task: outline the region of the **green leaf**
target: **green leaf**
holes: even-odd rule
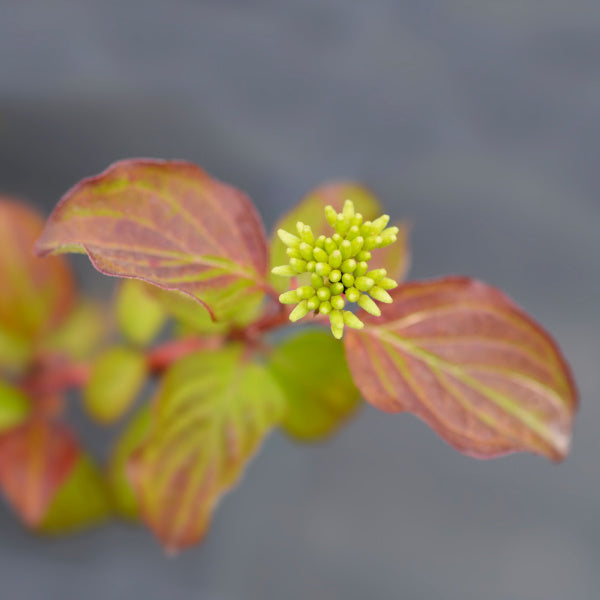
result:
[[[322,438],[332,433],[354,413],[359,405],[360,395],[353,381],[345,359],[343,344],[324,331],[309,331],[300,334],[286,341],[273,352],[270,364],[270,368],[283,391],[287,401],[287,409],[282,425],[286,432],[293,437],[300,440],[309,441]]]
[[[43,520],[57,492],[70,474],[77,463],[80,453],[79,445],[69,430],[63,425],[38,419],[32,419],[0,435],[0,486],[6,498],[27,526],[37,528]]]
[[[56,353],[63,353],[72,359],[79,360],[88,358],[102,341],[105,337],[107,332],[107,320],[104,311],[100,305],[88,299],[81,299],[70,314],[58,329],[43,340],[42,346],[44,350]]]
[[[146,437],[150,429],[151,417],[150,405],[144,405],[132,418],[113,449],[107,471],[107,479],[113,510],[122,518],[135,521],[139,520],[140,513],[139,504],[127,473],[128,463],[134,451],[139,447]]]
[[[53,258],[48,261],[35,257],[32,252],[32,246],[43,230],[43,221],[36,212],[15,200],[0,196],[0,238],[2,245],[0,256],[0,330],[3,338],[13,338],[20,343],[37,340],[50,331],[54,330],[70,312],[74,299],[74,283],[68,266],[62,258]]]
[[[361,213],[365,219],[373,219],[380,215],[382,211],[379,203],[375,196],[367,189],[358,183],[348,181],[323,184],[312,191],[293,209],[278,221],[271,239],[270,268],[287,264],[288,258],[286,251],[286,247],[275,232],[280,229],[290,232],[296,232],[296,223],[300,221],[311,226],[315,237],[322,235],[329,235],[332,231],[326,219],[324,210],[325,206],[330,205],[337,211],[341,212],[345,200],[351,200],[354,204],[356,211]],[[274,288],[280,292],[287,290],[289,285],[289,278],[271,274],[271,281]]]
[[[167,319],[167,314],[159,302],[148,293],[147,288],[152,287],[138,280],[132,279],[125,279],[118,288],[116,307],[116,315],[119,328],[128,341],[140,346],[145,346],[154,340],[164,325]],[[201,310],[206,311],[199,303],[187,298]]]
[[[489,458],[517,451],[529,451],[556,460],[564,459],[569,449],[574,415],[577,404],[577,394],[569,367],[550,335],[528,315],[500,291],[485,284],[466,278],[452,277],[438,280],[407,284],[392,291],[393,303],[382,307],[382,315],[378,318],[360,314],[367,327],[360,331],[349,331],[345,339],[346,355],[354,380],[367,401],[387,412],[410,411],[422,419],[454,448],[477,458]]]
[[[37,251],[42,254],[69,252],[81,250],[87,253],[97,269],[107,275],[140,279],[166,289],[177,290],[203,303],[216,320],[230,321],[245,302],[259,303],[266,291],[272,292],[267,279],[267,244],[261,220],[249,199],[240,191],[212,178],[199,168],[187,162],[134,159],[116,163],[99,175],[82,181],[65,195],[50,217],[45,230],[37,245]]]
[[[139,351],[124,347],[112,347],[102,353],[94,363],[90,378],[83,391],[84,405],[89,415],[97,421],[102,423],[109,424],[119,419],[129,408],[133,404],[145,381],[147,374],[147,366],[145,356]]]
[[[155,401],[150,433],[130,463],[130,472],[144,519],[168,550],[178,550],[198,542],[206,532],[211,515],[222,495],[236,483],[249,459],[253,456],[265,435],[282,417],[285,405],[280,388],[264,366],[254,363],[244,356],[242,348],[236,346],[220,351],[195,353],[175,364],[165,375]]]
[[[47,512],[37,529],[39,532],[52,535],[66,533],[97,525],[110,516],[111,509],[102,475],[89,456],[81,455],[65,481],[61,484],[48,508]]]
[[[18,389],[0,380],[0,433],[10,429],[19,425],[26,420],[31,412],[31,404],[29,399]]]

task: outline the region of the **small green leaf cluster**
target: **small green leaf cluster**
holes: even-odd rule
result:
[[[294,277],[308,274],[310,281],[280,295],[279,299],[282,304],[296,304],[288,319],[293,322],[303,318],[312,310],[317,314],[329,315],[332,334],[338,339],[342,338],[345,326],[356,329],[362,329],[364,324],[354,313],[345,309],[348,303],[355,303],[367,312],[375,316],[380,316],[381,312],[374,300],[391,304],[392,299],[387,290],[397,287],[397,282],[387,276],[387,270],[382,268],[368,270],[373,250],[388,246],[397,240],[398,227],[387,227],[390,215],[383,215],[373,221],[363,221],[363,216],[356,211],[352,201],[346,199],[342,212],[338,213],[329,204],[324,208],[327,221],[334,231],[331,237],[321,235],[315,238],[311,226],[301,222],[297,223],[297,236],[282,229],[276,232],[287,248],[290,264],[275,267],[271,270],[276,275]]]

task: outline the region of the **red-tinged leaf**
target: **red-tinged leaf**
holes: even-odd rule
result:
[[[409,411],[421,418],[447,442],[460,451],[477,458],[489,458],[517,451],[530,451],[559,461],[568,454],[577,395],[569,367],[549,334],[499,290],[471,279],[455,277],[432,281],[407,284],[393,291],[394,304],[382,306],[382,316],[378,318],[365,314],[360,315],[367,325],[364,330],[347,332],[345,337],[346,355],[355,381],[366,400],[382,410],[389,412]]]
[[[324,206],[331,205],[337,212],[341,211],[345,200],[352,200],[357,212],[361,213],[366,220],[378,217],[381,213],[381,206],[370,190],[355,182],[346,181],[324,184],[314,189],[294,208],[280,219],[276,226],[271,239],[271,257],[270,262],[271,268],[289,263],[286,248],[275,232],[281,228],[292,233],[296,233],[296,223],[300,221],[311,226],[315,236],[324,235],[331,235],[333,231],[327,222],[324,212]],[[285,291],[289,285],[289,278],[271,274],[272,285],[279,291]]]
[[[410,227],[406,222],[400,221],[393,224],[399,229],[398,238],[396,242],[384,248],[373,250],[373,255],[372,262],[368,264],[370,269],[375,268],[385,268],[389,277],[399,282],[404,280],[409,270],[411,261],[411,256],[409,242]]]
[[[178,290],[202,302],[218,320],[228,320],[238,312],[241,303],[257,304],[269,287],[266,279],[267,261],[266,239],[260,218],[250,200],[239,190],[212,178],[197,166],[184,162],[134,159],[116,163],[98,176],[83,180],[65,195],[52,214],[37,247],[38,253],[86,252],[97,269],[108,275],[141,279],[165,289]]]
[[[55,495],[77,462],[80,454],[78,444],[67,428],[61,425],[41,420],[34,419],[0,436],[0,485],[6,498],[28,526],[35,527],[42,522]]]
[[[43,230],[43,220],[34,210],[15,200],[0,196],[0,238],[2,245],[0,252],[0,328],[3,337],[9,337],[18,340],[33,340],[56,328],[70,312],[74,299],[74,285],[70,271],[64,259],[56,257],[44,261],[33,254],[33,246]]]
[[[150,429],[143,443],[130,460],[130,477],[139,502],[143,518],[168,550],[173,551],[187,547],[201,540],[207,530],[211,515],[221,496],[238,481],[248,460],[254,455],[264,437],[283,415],[285,403],[280,389],[264,366],[245,360],[241,348],[231,347],[217,352],[201,352],[187,357],[174,365],[164,377],[156,399]]]

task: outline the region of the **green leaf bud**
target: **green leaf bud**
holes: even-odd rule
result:
[[[392,303],[393,300],[389,293],[380,287],[374,286],[369,290],[369,294],[376,300],[386,303]]]
[[[303,242],[299,244],[299,249],[300,253],[305,260],[309,261],[313,259],[313,246],[307,243]]]
[[[318,262],[328,262],[329,256],[327,252],[323,249],[318,247],[315,247],[313,251],[313,255],[315,260]]]
[[[355,277],[361,276],[365,275],[368,269],[368,265],[366,261],[362,261],[358,263],[356,268],[354,272]]]
[[[385,277],[378,282],[378,286],[383,289],[385,290],[394,289],[398,287],[398,283],[394,280],[390,278]]]
[[[345,305],[345,301],[343,297],[340,295],[335,295],[337,296],[332,296],[330,301],[331,305],[335,310],[339,310],[343,309]]]
[[[351,241],[352,256],[356,256],[361,250],[364,244],[364,239],[362,236],[358,236]]]
[[[295,276],[296,272],[294,271],[290,265],[281,265],[283,266],[279,266],[272,268],[271,272],[276,275],[288,277]]]
[[[357,266],[357,261],[351,258],[346,260],[342,263],[341,268],[342,272],[347,273],[353,273]]]
[[[343,311],[343,317],[345,325],[351,328],[360,329],[364,328],[364,323],[356,315],[349,311]]]
[[[329,277],[330,282],[335,283],[339,282],[341,279],[342,275],[340,271],[336,269],[335,269],[330,272]]]
[[[359,290],[363,292],[368,292],[372,288],[374,284],[374,280],[368,277],[364,276],[360,276],[355,279],[355,287]]]
[[[361,295],[361,292],[354,287],[351,287],[346,290],[346,297],[349,302],[357,302]]]
[[[329,264],[332,268],[336,269],[340,267],[343,259],[342,254],[340,250],[336,250],[330,254],[329,257]]]
[[[357,260],[363,262],[368,262],[372,257],[371,253],[368,251],[362,250],[356,257]]]
[[[308,225],[304,225],[301,236],[301,239],[306,243],[312,246],[315,242],[314,233],[313,235],[312,228]]]
[[[311,273],[315,270],[316,262],[314,261],[308,261],[306,265],[306,271]]]
[[[322,262],[318,262],[315,266],[315,273],[320,276],[323,277],[328,277],[331,271],[331,266],[327,263]]]
[[[295,272],[296,270],[296,273],[304,273],[306,270],[306,265],[307,265],[306,261],[305,261],[301,259],[291,258],[290,261],[290,265]]]
[[[384,268],[377,268],[379,269],[374,269],[369,272],[365,275],[371,278],[377,283],[387,275],[387,270]]]
[[[342,282],[345,287],[348,288],[352,287],[354,284],[354,280],[355,280],[353,275],[349,273],[344,273],[342,276]]]
[[[324,243],[324,248],[327,253],[330,254],[337,249],[337,245],[335,241],[331,238],[327,237]]]
[[[299,298],[303,299],[307,299],[315,295],[316,291],[312,286],[306,285],[305,286],[301,286],[296,290],[298,297]]]
[[[313,288],[318,289],[324,285],[324,281],[322,277],[318,276],[316,273],[312,273],[311,276],[311,284]]]
[[[379,308],[371,298],[367,294],[362,294],[358,300],[358,305],[362,308],[367,312],[375,316],[380,316],[381,312]]]
[[[317,291],[317,295],[320,300],[323,301],[328,301],[331,296],[331,292],[329,287],[320,287]]]
[[[306,300],[302,300],[294,309],[290,315],[289,318],[290,321],[293,322],[297,321],[303,318],[309,311]]]
[[[332,311],[332,307],[330,302],[328,301],[324,301],[323,303],[322,301],[319,307],[319,312],[322,314],[328,314]]]
[[[333,207],[329,205],[327,205],[324,210],[325,212],[326,219],[330,226],[334,227],[337,217],[337,213]]]
[[[307,300],[307,308],[310,310],[316,310],[319,306],[321,301],[317,298],[316,294],[315,296],[313,296]]]
[[[291,290],[281,294],[279,297],[279,302],[283,304],[296,304],[300,299],[297,294],[297,290]]]
[[[345,288],[344,287],[343,283],[339,282],[330,285],[330,289],[331,293],[332,296],[337,295],[344,293]]]
[[[278,229],[277,234],[280,240],[287,246],[291,248],[295,248],[299,245],[301,240],[297,237],[290,233],[282,229]]]
[[[343,259],[347,259],[351,257],[352,253],[351,246],[351,242],[346,239],[341,242],[340,247],[340,251]]]

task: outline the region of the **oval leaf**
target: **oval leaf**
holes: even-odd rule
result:
[[[307,441],[319,439],[331,434],[356,411],[360,400],[360,395],[353,381],[345,359],[343,345],[327,332],[319,331],[304,332],[285,342],[275,350],[269,366],[285,395],[287,402],[286,413],[281,425],[289,435],[297,439]]]
[[[108,275],[141,279],[166,289],[178,290],[202,302],[218,320],[226,320],[236,313],[241,302],[257,302],[269,287],[266,280],[267,258],[266,240],[261,220],[249,199],[240,191],[211,177],[198,167],[187,162],[133,159],[116,163],[99,175],[82,181],[65,195],[52,214],[37,247],[39,254],[86,251],[97,270]]]
[[[57,491],[72,471],[79,456],[79,448],[77,442],[67,428],[61,425],[35,419],[0,435],[0,486],[7,499],[28,526],[35,527],[41,523]]]
[[[198,542],[206,532],[212,512],[221,496],[237,482],[245,465],[255,452],[266,433],[282,418],[284,403],[279,387],[264,367],[244,360],[241,349],[235,347],[216,352],[201,352],[187,357],[172,367],[164,377],[156,399],[149,435],[130,461],[130,475],[145,520],[167,549],[174,551]]]
[[[560,461],[568,452],[577,397],[569,368],[550,335],[500,291],[477,281],[457,277],[405,285],[393,291],[394,304],[383,306],[381,318],[361,315],[367,326],[364,330],[348,332],[345,338],[346,354],[355,381],[366,400],[382,410],[390,412],[410,411],[421,418],[454,448],[474,457],[489,458],[517,451],[529,451]]]
[[[0,256],[0,329],[5,333],[0,335],[4,339],[11,338],[33,340],[56,328],[70,312],[74,299],[74,283],[69,269],[64,259],[55,257],[46,261],[33,255],[33,246],[43,229],[43,220],[36,212],[15,200],[0,197],[0,238],[2,245]]]
[[[296,224],[299,220],[311,226],[315,236],[324,235],[331,235],[332,229],[327,222],[324,212],[324,207],[331,204],[337,212],[341,211],[345,200],[353,201],[356,211],[361,213],[365,219],[372,219],[378,217],[381,213],[381,208],[378,200],[368,189],[355,182],[346,181],[324,184],[314,189],[294,208],[278,221],[271,239],[271,247],[270,264],[271,268],[289,263],[286,253],[286,247],[276,234],[277,230],[281,228],[292,233],[296,233]],[[289,278],[276,275],[271,275],[272,286],[280,292],[289,288]]]

